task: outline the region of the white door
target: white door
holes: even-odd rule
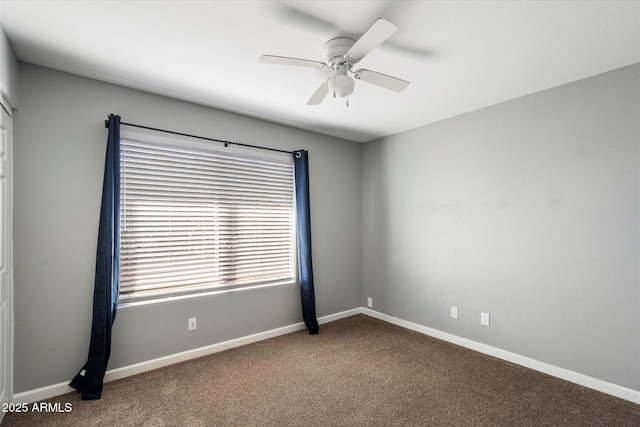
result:
[[[0,422],[4,415],[3,409],[4,405],[10,402],[12,397],[12,366],[13,348],[12,279],[12,169],[12,123],[8,105],[0,96],[0,242]]]

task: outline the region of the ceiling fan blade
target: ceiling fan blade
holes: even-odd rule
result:
[[[410,82],[401,79],[365,69],[360,70],[356,71],[354,76],[355,78],[378,86],[398,92],[401,92],[409,86]]]
[[[324,81],[321,84],[308,101],[306,105],[319,105],[324,99],[328,93],[329,92],[328,83],[328,79]]]
[[[398,30],[398,27],[391,23],[383,19],[377,19],[347,52],[345,56],[349,58],[354,63],[358,62],[387,39]]]
[[[326,67],[326,64],[322,62],[303,59],[286,57],[270,55],[262,55],[259,60],[260,63],[271,64],[285,65],[306,67],[320,69]]]

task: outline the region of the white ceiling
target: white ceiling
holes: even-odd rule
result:
[[[351,140],[364,142],[631,64],[640,62],[640,1],[173,1],[24,1],[0,0],[0,20],[19,59],[27,62]],[[329,71],[257,63],[262,53],[324,61],[323,43],[334,37],[347,36],[356,39],[379,17],[397,24],[399,31],[357,65],[410,81],[412,85],[399,94],[358,80],[348,108],[343,99],[328,97],[321,106],[306,106],[306,102]]]

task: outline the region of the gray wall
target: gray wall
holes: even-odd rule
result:
[[[90,328],[93,274],[106,139],[104,120],[108,113],[120,114],[125,121],[240,142],[291,150],[298,148],[309,149],[310,155],[312,221],[317,310],[319,317],[360,306],[360,233],[361,145],[337,139],[120,87],[20,62],[20,110],[15,113],[15,208],[15,393],[70,380],[86,360]],[[295,323],[301,321],[300,297],[296,285],[237,291],[119,310],[114,327],[113,352],[109,368],[115,368]],[[187,333],[187,317],[198,317],[198,331]]]
[[[640,391],[640,163],[640,65],[631,66],[487,108],[363,145],[363,187],[362,306],[370,296],[377,311]],[[480,311],[491,313],[491,327],[480,326]],[[450,319],[450,306],[459,307],[459,319]]]

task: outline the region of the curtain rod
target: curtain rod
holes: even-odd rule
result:
[[[233,145],[252,148],[271,151],[284,153],[291,154],[292,152],[283,150],[241,143],[211,138],[194,135],[151,127],[135,124],[123,122],[121,120],[120,125],[124,125],[134,127],[166,133],[194,138],[204,140],[215,142],[223,143],[226,148],[229,145]],[[105,120],[105,127],[108,128],[108,120]]]

